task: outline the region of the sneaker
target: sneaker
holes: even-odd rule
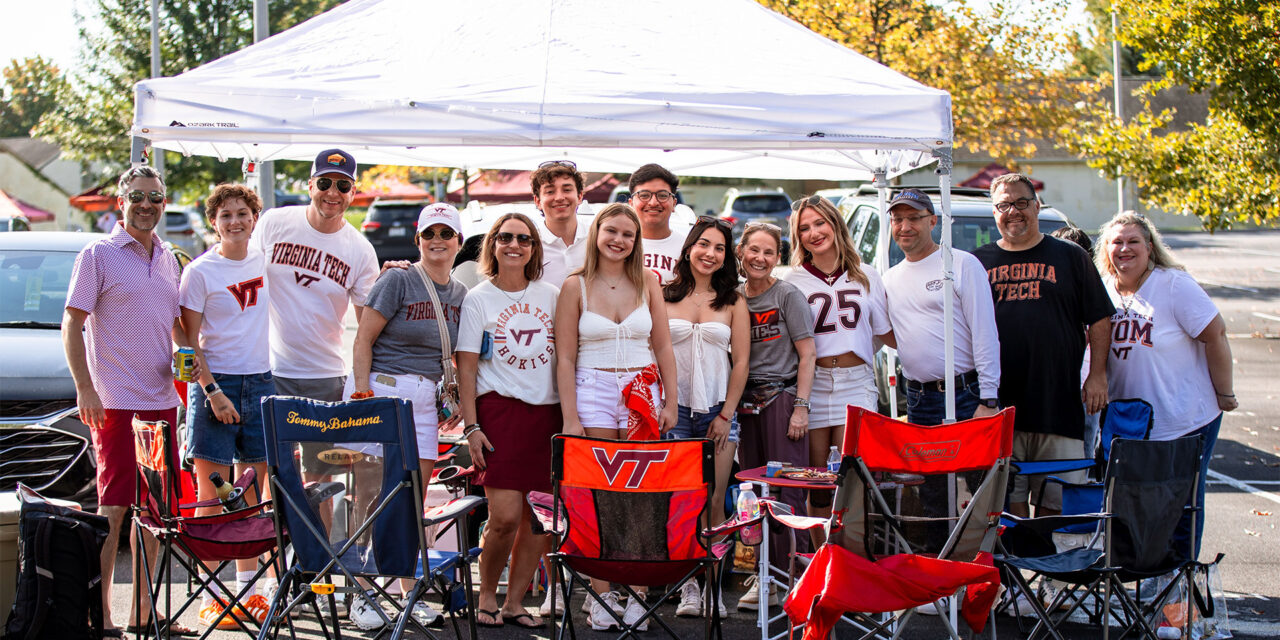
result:
[[[438,612],[433,609],[424,602],[420,600],[414,604],[411,613],[412,618],[422,625],[427,627],[443,625],[443,616]],[[407,605],[407,599],[402,599],[400,603],[402,607]]]
[[[552,617],[551,607],[552,595],[552,591],[547,589],[545,598],[539,609],[539,616],[545,618]],[[556,599],[556,607],[555,616],[563,615],[565,610],[565,600],[563,595],[558,595]]]
[[[237,615],[244,615],[254,620],[260,626],[264,623],[271,604],[263,595],[257,594],[253,594],[237,607]]]
[[[1004,613],[1010,617],[1023,616],[1037,616],[1035,609],[1031,601],[1026,594],[1019,589],[1010,589],[1009,595],[1016,591],[1017,595],[1015,599],[1004,609]]]
[[[362,630],[374,630],[383,627],[386,622],[381,611],[376,610],[376,604],[371,604],[369,600],[363,597],[355,596],[349,608],[348,619],[358,628]],[[369,593],[370,598],[374,598],[374,593]]]
[[[592,629],[596,631],[605,631],[618,628],[618,624],[615,618],[605,607],[612,609],[618,607],[617,600],[617,594],[613,592],[606,592],[599,595],[606,605],[602,605],[588,594],[587,598],[590,608],[589,620]]]
[[[749,588],[739,600],[736,607],[741,610],[750,610],[755,611],[759,609],[759,586],[758,577],[755,573],[746,578],[743,584]],[[768,606],[773,607],[779,604],[777,589],[771,589],[769,595]]]
[[[632,627],[633,630],[642,632],[648,630],[648,618],[645,617],[641,620],[645,613],[645,605],[637,598],[630,598],[624,612],[623,621],[628,627]]]
[[[624,614],[624,608],[621,602],[622,596],[617,592],[611,591],[600,595],[609,605],[612,610],[620,616]],[[587,596],[584,601],[581,610],[583,614],[591,615],[591,605],[595,602],[594,598]]]
[[[718,595],[716,604],[718,608],[718,614],[721,619],[728,617],[728,611],[723,599],[723,593]]]
[[[945,597],[936,602],[930,602],[916,607],[915,610],[918,614],[933,616],[943,615],[949,612],[949,599]],[[940,603],[941,608],[938,607]]]
[[[231,614],[224,616],[219,620],[218,618],[223,614],[225,607],[220,600],[211,600],[209,603],[202,607],[199,613],[199,624],[206,627],[214,625],[216,620],[216,629],[221,630],[228,630],[237,629],[239,626]]]
[[[702,614],[703,606],[702,595],[696,583],[691,581],[684,584],[679,591],[680,600],[676,610],[676,615],[680,617],[700,617]]]

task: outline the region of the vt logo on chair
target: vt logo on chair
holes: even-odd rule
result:
[[[651,464],[664,462],[667,458],[668,450],[617,450],[611,459],[604,448],[592,447],[594,456],[609,483],[613,484],[622,468],[629,463],[635,463],[625,485],[628,488],[639,488]]]

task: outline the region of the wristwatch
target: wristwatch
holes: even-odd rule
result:
[[[810,406],[810,403],[808,399],[799,397],[796,397],[793,402],[793,407],[803,407],[809,410]]]
[[[208,397],[218,393],[223,393],[220,387],[215,380],[202,388],[207,398]]]
[[[988,408],[994,409],[998,408],[999,404],[998,399],[994,398],[983,398],[979,400],[979,404]]]

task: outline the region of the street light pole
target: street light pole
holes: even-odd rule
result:
[[[1114,89],[1114,110],[1117,121],[1123,121],[1123,101],[1121,55],[1118,33],[1119,27],[1118,13],[1113,6],[1111,13],[1112,34],[1113,81]],[[1125,196],[1124,175],[1119,175],[1116,180],[1117,186],[1117,213],[1125,211]]]
[[[260,162],[258,169],[258,181],[257,190],[264,210],[275,207],[276,203],[275,194],[274,163],[270,161]],[[270,36],[269,29],[267,0],[253,0],[253,39],[256,43]]]

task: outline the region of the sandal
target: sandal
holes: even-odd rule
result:
[[[104,629],[102,631],[102,637],[105,638],[119,639],[123,639],[125,633],[119,628],[112,627],[114,628]]]
[[[162,634],[167,631],[169,636],[186,637],[197,637],[199,634],[196,630],[188,628],[177,623],[172,623],[166,619],[158,619],[158,626]],[[125,632],[135,634],[141,634],[148,633],[155,628],[149,623],[130,625],[125,628]]]
[[[500,628],[504,626],[504,622],[498,621],[503,619],[500,615],[500,610],[489,610],[477,609],[477,614],[482,614],[489,617],[492,622],[481,622],[477,616],[477,627],[490,628]]]
[[[504,613],[502,616],[504,623],[517,627],[531,630],[542,629],[546,627],[545,623],[535,619],[530,613],[521,613],[514,615]]]

